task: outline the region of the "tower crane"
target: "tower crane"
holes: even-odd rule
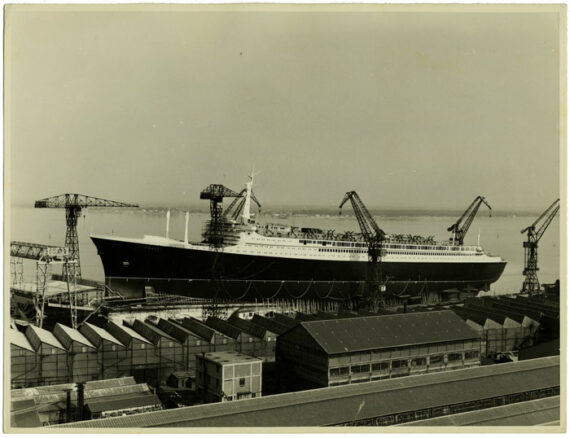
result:
[[[450,239],[454,244],[463,245],[465,237],[481,205],[484,204],[488,207],[490,211],[489,215],[491,216],[491,207],[483,196],[477,196],[474,200],[464,212],[457,222],[450,226],[447,231],[453,232],[453,238]]]
[[[130,204],[104,199],[78,194],[64,194],[39,200],[35,202],[35,208],[65,208],[66,212],[66,222],[67,228],[65,240],[65,245],[69,250],[70,260],[76,260],[75,269],[75,274],[77,278],[81,277],[79,249],[79,243],[77,231],[77,221],[82,209],[89,207],[139,207],[135,204]]]
[[[536,293],[540,292],[540,285],[537,274],[538,269],[538,243],[546,230],[560,209],[559,203],[560,199],[557,199],[545,210],[533,224],[526,228],[521,230],[521,234],[527,232],[527,241],[523,242],[525,254],[525,266],[523,272],[525,279],[522,286],[521,292]]]
[[[346,193],[339,206],[339,216],[342,212],[342,208],[346,202],[350,200],[363,237],[367,245],[368,251],[369,261],[366,281],[368,295],[365,299],[370,310],[374,311],[378,311],[378,291],[380,282],[379,267],[379,263],[381,258],[382,242],[385,238],[386,234],[378,225],[358,195],[354,190]]]

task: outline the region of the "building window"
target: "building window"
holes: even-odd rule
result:
[[[443,355],[436,355],[434,356],[430,356],[430,365],[439,364],[443,363],[444,358]]]
[[[169,347],[173,347],[174,345],[174,343],[173,342],[169,342],[168,345]]]
[[[140,349],[143,350],[145,349],[145,344],[140,344]]]
[[[249,341],[247,342],[252,343],[253,341],[252,337],[249,337]]]
[[[372,370],[375,371],[386,371],[389,367],[389,362],[382,362],[378,363],[373,363],[372,366]]]
[[[475,350],[473,351],[466,351],[465,354],[465,359],[478,359],[479,357],[479,351]]]
[[[196,346],[200,346],[201,344],[200,340],[197,340],[196,342]]]
[[[241,387],[245,386],[245,378],[240,378],[239,381],[239,386]]]
[[[368,364],[364,365],[355,365],[351,366],[351,372],[354,373],[365,373],[369,372],[370,369]]]
[[[223,342],[222,342],[224,345],[227,344],[227,339],[223,339]]]
[[[116,351],[116,347],[114,344],[112,347],[112,351]]]
[[[462,354],[460,353],[448,353],[448,361],[462,361]]]
[[[427,359],[425,358],[414,358],[413,360],[412,358],[411,365],[412,367],[417,366],[426,366],[427,362]]]
[[[87,350],[87,348],[86,347],[82,347],[81,350],[84,354]]]
[[[392,364],[392,369],[405,368],[409,367],[408,366],[408,364],[407,360],[394,360],[390,363]]]

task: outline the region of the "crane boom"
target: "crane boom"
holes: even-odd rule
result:
[[[77,207],[81,208],[88,207],[138,207],[138,205],[125,203],[79,194],[63,194],[56,196],[42,199],[35,202],[35,208],[64,208]]]
[[[446,230],[455,233],[452,239],[454,243],[459,245],[463,245],[465,237],[482,203],[485,205],[492,211],[491,207],[484,197],[478,195],[457,221]]]
[[[77,221],[82,208],[91,207],[137,207],[139,205],[120,202],[79,194],[66,194],[50,197],[35,201],[34,208],[65,208],[66,212],[66,228],[65,247],[69,249],[70,259],[76,261],[72,275],[81,277],[81,272],[79,250],[79,242],[77,232]]]
[[[223,216],[230,219],[237,220],[237,219],[241,213],[245,203],[245,197],[247,189],[243,189],[239,194],[239,196],[234,198],[233,200],[223,213]],[[251,195],[251,200],[255,202],[260,210],[261,209],[261,205],[252,190]]]
[[[368,250],[369,261],[366,281],[368,294],[365,299],[370,310],[374,312],[378,311],[378,293],[381,282],[381,274],[379,274],[379,264],[382,252],[381,247],[386,234],[378,225],[358,195],[354,190],[346,193],[339,206],[339,214],[341,214],[343,205],[350,200],[362,234],[367,244]]]
[[[560,199],[557,199],[539,216],[532,225],[521,230],[521,234],[527,233],[527,241],[523,242],[523,246],[525,253],[525,266],[523,272],[525,278],[522,287],[521,292],[531,294],[540,292],[540,285],[537,274],[538,270],[538,243],[554,218],[560,209]]]
[[[368,210],[358,195],[354,190],[346,193],[339,206],[339,215],[342,211],[342,208],[347,201],[350,200],[362,233],[364,238],[367,242],[372,241],[379,241],[384,239],[385,233],[377,224]]]

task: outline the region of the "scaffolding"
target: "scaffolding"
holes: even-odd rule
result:
[[[45,317],[45,306],[46,302],[62,294],[49,294],[47,289],[48,281],[51,277],[51,267],[55,264],[63,265],[64,275],[66,286],[66,290],[64,293],[68,298],[70,306],[70,315],[73,328],[77,328],[77,309],[76,300],[77,268],[77,260],[71,258],[70,252],[67,247],[60,247],[26,242],[12,241],[10,247],[10,253],[15,267],[21,265],[20,271],[14,270],[15,274],[11,277],[14,281],[11,289],[16,289],[23,284],[23,264],[22,259],[36,260],[36,273],[35,290],[25,291],[31,294],[35,316],[35,324],[41,328]]]

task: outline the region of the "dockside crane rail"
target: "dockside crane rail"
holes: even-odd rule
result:
[[[366,242],[368,249],[369,262],[366,281],[369,296],[365,297],[369,310],[376,312],[379,304],[378,293],[381,287],[381,279],[379,273],[379,264],[382,254],[382,242],[385,238],[386,234],[378,225],[358,195],[354,190],[346,193],[339,206],[339,215],[342,214],[342,208],[346,202],[350,200],[363,237]]]
[[[65,208],[66,212],[66,222],[67,228],[65,240],[65,247],[69,249],[71,259],[76,261],[74,268],[74,274],[77,278],[81,277],[80,259],[79,252],[79,242],[77,232],[77,221],[82,209],[89,207],[138,207],[137,204],[126,203],[100,198],[79,194],[64,194],[35,201],[35,208]]]
[[[538,244],[544,233],[560,209],[560,199],[557,199],[538,217],[532,225],[521,230],[521,234],[527,233],[527,241],[523,242],[525,254],[525,266],[523,272],[525,279],[522,286],[521,292],[531,294],[540,292],[540,285],[537,274],[538,270]]]
[[[465,237],[481,205],[482,204],[486,205],[490,211],[489,216],[491,217],[492,208],[483,196],[477,196],[474,200],[464,212],[457,222],[450,226],[447,231],[453,232],[453,238],[450,239],[454,244],[463,245]]]

